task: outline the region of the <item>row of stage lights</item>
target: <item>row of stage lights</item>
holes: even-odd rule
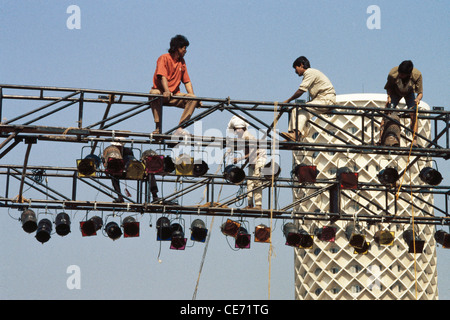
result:
[[[288,222],[283,225],[283,233],[285,237],[287,246],[305,249],[312,248],[315,236],[321,241],[334,242],[336,238],[336,227],[324,226],[315,230],[311,235],[301,227],[297,227],[294,223]],[[173,221],[164,216],[156,221],[157,241],[170,241],[170,249],[179,250],[184,250],[187,242],[182,225],[177,220]],[[36,214],[30,209],[25,209],[21,215],[22,228],[25,232],[30,233],[36,232],[36,239],[43,244],[51,238],[52,228],[52,222],[45,218],[37,222]],[[103,230],[107,236],[113,240],[119,239],[122,235],[126,238],[131,237],[139,237],[140,231],[140,224],[134,217],[128,216],[123,219],[121,226],[113,221],[107,223]],[[251,236],[242,222],[228,219],[220,227],[222,233],[235,239],[235,248],[242,249],[250,249]],[[354,248],[356,253],[364,254],[368,252],[370,245],[360,227],[353,223],[349,223],[345,229],[345,234],[350,246]],[[103,226],[103,219],[98,216],[94,216],[87,220],[80,222],[80,229],[83,237],[96,235]],[[403,232],[403,238],[409,248],[410,253],[422,253],[425,241],[421,239],[410,228]],[[57,214],[54,221],[56,233],[61,236],[65,236],[71,232],[71,223],[69,215],[64,212]],[[205,223],[200,219],[195,219],[191,224],[191,241],[205,242],[208,232]],[[254,237],[255,242],[267,243],[271,241],[271,228],[263,224],[255,226]],[[374,234],[374,239],[377,244],[387,246],[392,245],[395,237],[393,232],[385,230],[379,230]],[[435,240],[445,248],[450,248],[450,234],[442,230],[438,230],[434,235]]]
[[[174,161],[170,156],[166,156],[158,155],[154,150],[148,150],[143,152],[140,160],[136,159],[131,152],[125,157],[117,146],[111,145],[106,148],[103,153],[104,165],[106,173],[115,176],[124,177],[128,179],[140,180],[144,178],[146,174],[155,174],[170,173],[175,171],[177,175],[202,176],[208,172],[209,168],[205,161],[194,161],[194,158],[187,155],[182,155]],[[80,176],[95,176],[96,172],[100,168],[101,162],[101,158],[93,154],[90,154],[83,159],[77,160],[77,168]],[[292,172],[296,179],[299,183],[315,183],[318,172],[317,167],[313,165],[305,165],[301,164],[296,166]],[[338,169],[338,177],[341,189],[356,189],[358,182],[358,172],[352,172],[346,167]],[[419,177],[424,183],[435,186],[440,184],[443,179],[441,173],[432,167],[423,167],[419,173]],[[240,184],[246,177],[244,170],[238,166],[234,165],[227,165],[224,170],[223,175],[226,180],[234,184]],[[400,177],[397,169],[393,167],[387,167],[378,173],[377,177],[380,183],[384,185],[394,185]],[[272,170],[276,179],[280,175],[281,169],[277,162],[273,164],[274,168],[272,168],[272,162],[268,162],[263,169],[263,177],[266,179],[272,179]]]
[[[331,226],[325,226],[315,230],[313,235],[301,228],[296,227],[294,223],[286,223],[283,227],[283,232],[286,238],[286,245],[306,249],[312,248],[315,236],[321,241],[334,242],[336,237],[336,228]],[[345,229],[345,235],[349,243],[349,246],[354,248],[355,253],[365,254],[369,251],[370,243],[366,241],[366,237],[357,224],[349,223]],[[408,253],[422,253],[426,241],[421,239],[413,232],[412,226],[403,232],[403,239],[408,246]],[[378,230],[374,236],[374,240],[377,245],[388,246],[392,245],[395,239],[394,232],[386,230]],[[442,230],[438,230],[434,236],[436,241],[445,248],[450,248],[450,235]]]
[[[140,223],[134,217],[130,216],[125,217],[120,225],[114,221],[108,222],[105,226],[102,218],[98,216],[94,216],[89,219],[84,221],[80,221],[80,229],[82,237],[96,236],[98,231],[102,230],[110,239],[117,240],[123,236],[126,238],[139,237],[140,233]],[[186,242],[182,225],[179,223],[173,223],[166,217],[162,217],[157,220],[156,227],[158,241],[171,241],[171,249],[175,249],[180,250],[185,248]],[[35,238],[40,242],[44,243],[50,240],[53,229],[53,222],[46,218],[42,219],[38,222],[35,212],[31,209],[27,209],[22,212],[21,217],[22,228],[25,232],[30,233],[36,232]],[[67,236],[71,231],[71,221],[69,216],[65,211],[57,214],[54,221],[56,233],[61,236]],[[205,242],[206,236],[208,231],[204,222],[200,219],[195,219],[191,225],[191,240],[199,242]]]
[[[206,162],[202,160],[198,161],[191,157],[185,154],[181,155],[174,160],[169,156],[158,155],[154,150],[147,150],[142,153],[140,160],[136,159],[129,151],[125,156],[118,146],[111,145],[106,148],[103,153],[103,163],[106,173],[112,176],[120,177],[135,180],[142,180],[147,174],[164,174],[171,173],[175,171],[177,175],[182,175],[199,177],[204,175],[208,172],[209,168]],[[77,160],[77,168],[79,176],[84,177],[95,176],[102,163],[102,159],[98,156],[93,154],[89,154],[85,158]],[[225,167],[223,174],[224,178],[230,182],[237,184],[241,183],[246,177],[244,170],[236,165],[232,164]],[[272,165],[270,161],[263,169],[264,177],[270,180],[272,172]],[[275,175],[278,176],[280,172],[279,164],[275,163]]]

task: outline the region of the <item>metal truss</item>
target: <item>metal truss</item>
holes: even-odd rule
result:
[[[395,187],[377,184],[359,183],[355,190],[340,190],[339,181],[318,181],[314,184],[297,184],[289,177],[264,180],[259,188],[268,189],[273,196],[267,202],[276,204],[279,190],[298,188],[313,189],[314,193],[284,207],[270,206],[270,210],[249,210],[229,207],[245,198],[248,192],[242,193],[220,204],[213,202],[219,186],[230,184],[221,174],[208,174],[184,180],[183,188],[151,203],[150,182],[147,178],[131,182],[136,184],[137,195],[134,199],[122,194],[126,202],[120,203],[113,202],[116,191],[110,187],[111,177],[103,170],[99,170],[94,177],[83,177],[78,174],[76,167],[28,166],[28,160],[32,146],[41,141],[87,144],[93,151],[99,143],[113,142],[120,138],[122,142],[153,146],[167,150],[176,144],[191,143],[200,148],[209,146],[230,147],[230,142],[227,138],[208,136],[190,136],[176,140],[172,134],[178,126],[167,130],[160,134],[117,129],[122,122],[132,119],[151,109],[151,103],[163,103],[162,95],[103,90],[11,85],[0,85],[0,139],[0,160],[20,144],[27,145],[22,164],[0,164],[0,175],[5,177],[4,195],[0,195],[0,207],[22,209],[30,207],[69,210],[121,211],[126,212],[224,216],[255,217],[271,217],[275,219],[293,219],[331,221],[340,219],[353,220],[354,216],[338,210],[334,212],[298,212],[294,209],[298,204],[322,193],[338,191],[340,197],[352,198],[352,193],[357,193],[362,199],[366,191],[382,191],[394,197],[396,191]],[[430,110],[419,110],[419,118],[434,121],[434,139],[419,136],[427,144],[419,148],[379,146],[374,140],[374,133],[384,118],[396,122],[402,128],[402,139],[411,141],[406,134],[412,130],[386,114],[389,109],[335,105],[321,108],[329,108],[329,114],[355,115],[360,116],[364,132],[371,132],[369,140],[364,134],[356,136],[331,123],[324,114],[318,114],[303,104],[286,104],[274,102],[234,100],[229,98],[223,99],[180,97],[180,99],[201,101],[200,111],[180,126],[185,128],[217,112],[225,112],[231,115],[244,116],[251,126],[264,133],[268,150],[362,153],[408,156],[412,157],[411,166],[422,157],[448,159],[450,155],[449,134],[450,112],[437,108]],[[282,115],[289,117],[292,108],[301,108],[335,128],[336,132],[327,132],[338,137],[339,143],[331,144],[282,141],[283,134],[274,129]],[[401,190],[412,194],[415,202],[425,202],[419,194],[430,193],[445,196],[445,209],[439,209],[431,203],[425,203],[443,216],[438,217],[425,212],[423,217],[415,217],[415,223],[443,225],[450,225],[450,219],[448,207],[449,186],[417,186],[403,186]],[[376,211],[368,210],[369,214],[357,216],[360,221],[374,222],[410,223],[410,217],[397,216],[394,208],[376,206]],[[111,201],[93,201],[79,200],[77,189],[80,184],[109,196]],[[182,205],[180,200],[199,188],[206,188],[206,205]],[[63,191],[43,183],[35,177],[55,177],[71,181],[70,186]],[[157,181],[163,183],[177,183],[181,176],[174,174],[164,174],[164,176],[156,175]],[[24,186],[34,189],[43,196],[39,199],[25,199],[22,195]],[[52,125],[53,117],[69,110],[72,117],[59,117],[56,125]],[[37,104],[28,110],[11,106],[15,104]],[[10,189],[12,181],[19,181],[19,191]],[[408,110],[402,110],[402,117],[409,117]],[[411,199],[400,198],[395,200],[409,203]],[[94,109],[96,114],[103,112],[101,117],[93,117]],[[231,141],[232,146],[239,143],[238,138]],[[262,113],[274,122],[263,120]],[[364,125],[366,119],[370,119],[370,126]],[[112,114],[113,106],[119,110]]]

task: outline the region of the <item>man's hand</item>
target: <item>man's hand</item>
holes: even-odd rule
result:
[[[172,94],[170,91],[165,91],[164,93],[163,91],[163,96],[164,102],[168,102],[171,98]]]

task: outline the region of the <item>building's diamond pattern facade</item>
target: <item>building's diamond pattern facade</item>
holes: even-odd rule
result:
[[[370,246],[367,254],[357,254],[349,244],[345,231],[348,221],[324,222],[300,222],[305,230],[313,234],[315,230],[324,226],[335,226],[336,236],[334,241],[321,241],[315,236],[313,248],[307,249],[295,249],[295,297],[300,300],[343,299],[437,299],[437,265],[433,225],[413,225],[421,240],[425,240],[424,252],[415,254],[408,252],[408,246],[403,238],[403,233],[410,225],[382,223],[368,226],[366,222],[358,222],[358,214],[379,214],[387,207],[390,213],[405,216],[424,216],[424,211],[433,214],[433,209],[420,201],[414,201],[415,206],[411,206],[411,194],[401,193],[397,202],[393,193],[387,193],[381,190],[359,191],[344,190],[345,196],[341,197],[341,211],[355,215],[355,221],[362,229]],[[359,182],[379,183],[377,177],[378,172],[388,166],[396,167],[400,173],[406,167],[407,157],[378,155],[367,152],[346,154],[326,152],[297,152],[294,156],[294,165],[297,158],[303,163],[316,165],[319,172],[318,179],[336,180],[337,167],[346,167],[359,174]],[[326,116],[329,121],[357,137],[364,135],[364,141],[370,141],[372,135],[377,142],[379,133],[378,126],[372,132],[369,117],[364,118],[366,129],[363,133],[361,116],[345,115]],[[338,104],[384,108],[386,96],[382,94],[356,94],[350,95],[338,96]],[[312,124],[304,141],[322,143],[344,143],[335,136],[351,139],[328,124],[318,120],[314,120],[334,134],[327,133]],[[325,192],[302,203],[295,209],[306,212],[329,212],[329,193]],[[401,180],[404,186],[423,184],[418,176],[420,169],[426,164],[431,167],[430,159],[425,159],[412,166]],[[378,245],[374,240],[374,233],[379,230],[388,230],[394,233],[395,239],[391,246]],[[429,139],[431,128],[430,121],[421,120],[419,124],[419,133]],[[428,193],[420,196],[429,203],[433,203],[433,195]],[[294,199],[302,196],[305,189],[297,189],[294,193]],[[402,119],[403,123],[409,127],[409,120]],[[425,103],[421,103],[421,108],[429,108]],[[403,138],[401,146],[407,146],[406,142]]]

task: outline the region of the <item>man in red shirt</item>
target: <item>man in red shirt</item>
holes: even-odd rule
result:
[[[176,96],[180,96],[195,97],[192,84],[185,64],[184,56],[187,51],[186,49],[189,45],[187,38],[181,35],[177,35],[171,39],[169,53],[164,54],[159,57],[153,79],[153,86],[149,94],[163,94],[163,104],[173,106],[179,107],[184,109],[179,123],[189,120],[193,113],[195,108],[199,105],[199,101],[175,99]],[[162,106],[159,101],[155,101],[151,104],[156,130],[152,133],[160,135],[161,131]],[[182,81],[186,89],[187,93],[181,93],[179,85]],[[175,134],[182,134],[187,133],[180,127],[176,130]]]

